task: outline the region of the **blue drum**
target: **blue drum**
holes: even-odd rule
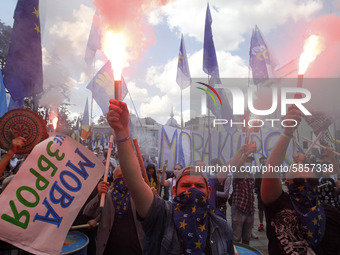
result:
[[[66,239],[63,246],[62,250],[60,254],[67,255],[65,254],[72,255],[87,255],[87,246],[89,242],[89,238],[84,234],[80,232],[76,231],[70,231],[67,235]]]
[[[261,255],[263,254],[254,248],[247,245],[242,244],[238,243],[236,243],[234,244],[235,248],[235,255]]]

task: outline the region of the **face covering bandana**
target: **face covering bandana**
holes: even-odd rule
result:
[[[127,213],[130,197],[130,195],[126,186],[125,182],[123,178],[118,178],[114,180],[114,183],[111,195],[112,200],[115,210],[115,214],[119,216],[117,217],[122,217]]]
[[[202,255],[206,244],[207,235],[208,231],[208,212],[209,208],[208,203],[208,197],[203,193],[195,188],[191,188],[175,197],[173,201],[174,219],[175,225],[185,254],[198,254]]]
[[[317,247],[321,241],[325,231],[325,225],[326,221],[324,209],[323,208],[318,200],[318,196],[316,192],[316,187],[312,186],[307,182],[302,182],[298,184],[294,183],[288,186],[290,197],[300,223],[303,227],[305,231],[305,237],[309,244],[313,247]]]

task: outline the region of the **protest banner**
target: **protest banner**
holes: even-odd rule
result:
[[[37,145],[29,155],[11,182],[0,196],[0,239],[22,249],[35,254],[59,254],[67,234],[79,211],[105,171],[103,163],[89,150],[68,136],[51,133],[49,137]]]
[[[219,158],[224,165],[241,147],[245,143],[246,133],[242,132],[234,132],[232,133],[224,131],[211,131],[209,136],[207,131],[197,131],[183,130],[168,126],[160,126],[159,130],[158,151],[159,161],[159,169],[164,164],[165,160],[168,160],[168,168],[173,169],[174,165],[179,162],[179,154],[180,146],[179,140],[182,139],[182,144],[185,166],[194,165],[195,160],[204,160],[208,165],[208,159]],[[278,139],[282,131],[279,129],[270,130],[263,130],[263,134],[262,141],[259,133],[251,133],[249,139],[250,142],[256,142],[257,146],[257,151],[253,155],[257,165],[259,162],[259,157],[268,156],[272,148]],[[292,163],[293,147],[292,141],[286,153],[285,164],[287,165]],[[263,155],[262,154],[261,142],[263,147]],[[303,151],[299,146],[298,145],[298,150]]]

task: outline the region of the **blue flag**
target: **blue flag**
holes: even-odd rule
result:
[[[5,77],[4,82],[6,87],[14,100],[22,99],[25,97],[32,96],[42,92],[43,90],[42,63],[41,37],[40,32],[39,9],[39,0],[18,0],[14,15],[14,23],[11,37],[11,41],[4,71]]]
[[[100,69],[96,75],[87,86],[87,89],[91,90],[94,99],[100,107],[104,115],[108,112],[109,106],[109,100],[114,97],[114,80],[110,61],[107,61],[105,65]],[[127,87],[123,78],[123,76],[121,81],[122,101],[128,92]]]
[[[210,11],[209,4],[207,6],[206,14],[205,27],[204,36],[203,57],[203,71],[209,75],[216,80],[213,84],[220,83],[218,63],[217,61],[215,48],[213,38],[211,25],[212,23],[212,19]]]
[[[177,76],[176,81],[182,90],[191,85],[191,77],[188,62],[185,45],[184,42],[183,35],[182,33],[180,49],[179,54],[178,61]]]
[[[10,97],[10,99],[8,107],[8,111],[13,110],[11,109],[24,108],[24,99],[22,98],[14,101],[12,97]]]
[[[1,69],[0,70],[0,117],[2,117],[8,110],[7,105],[7,101],[5,87],[3,81]]]
[[[211,27],[212,21],[211,12],[210,14],[209,3],[207,6],[205,25],[204,39],[203,60],[203,71],[211,76],[208,84],[215,88],[215,84],[221,84],[218,65]],[[221,119],[227,119],[228,121],[233,118],[233,114],[225,92],[223,88],[216,88],[216,90],[221,99],[222,105],[218,104],[216,105],[213,101],[211,97],[207,97],[207,108],[214,114],[216,118]],[[224,125],[226,129],[228,129],[226,125]]]
[[[101,39],[99,27],[98,28],[99,23],[97,14],[96,13],[93,17],[93,20],[89,36],[87,44],[87,46],[85,54],[85,62],[89,65],[91,65],[93,62],[95,58],[96,51],[100,49],[101,47]]]
[[[252,69],[253,81],[255,85],[265,82],[269,78],[273,78],[272,72],[271,57],[267,46],[257,25],[255,25],[255,28],[252,33],[249,56],[250,54],[250,65]]]

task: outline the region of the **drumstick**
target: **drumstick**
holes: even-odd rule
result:
[[[322,135],[322,131],[320,131],[318,135],[314,141],[312,143],[305,153],[305,155],[306,157],[317,142],[321,136]]]
[[[320,144],[316,143],[315,145],[319,146],[321,148],[326,149],[326,146],[324,146]],[[310,142],[314,142],[313,141],[305,137],[302,138],[305,140]],[[339,156],[340,156],[340,153],[336,152],[337,151],[332,151],[333,153]]]
[[[109,167],[110,163],[110,158],[112,150],[113,142],[113,135],[111,135],[110,138],[109,146],[107,154],[105,170],[103,182],[107,182],[108,176]],[[101,194],[100,207],[102,208],[104,207],[105,199],[105,193],[103,193]]]
[[[70,230],[72,230],[84,228],[90,228],[90,224],[81,224],[83,225],[79,225],[71,226]],[[98,224],[100,223],[96,223],[96,226],[100,225]]]
[[[142,170],[142,174],[146,183],[150,186],[150,184],[145,168],[141,153],[139,147],[138,142],[136,138],[133,138],[133,141],[137,155],[137,157],[139,161],[140,166]]]

